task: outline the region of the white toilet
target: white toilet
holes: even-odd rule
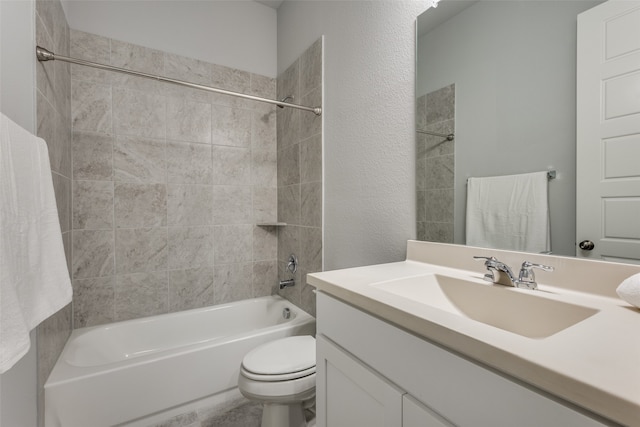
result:
[[[289,337],[266,343],[259,346],[247,353],[242,362],[238,383],[239,391],[249,399],[262,402],[264,407],[261,427],[307,427],[304,412],[305,405],[315,398],[316,363],[315,350],[315,338],[307,335]]]

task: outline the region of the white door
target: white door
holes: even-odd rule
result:
[[[577,256],[623,262],[640,262],[640,1],[611,0],[578,15],[577,80]]]

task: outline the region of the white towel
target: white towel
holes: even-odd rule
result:
[[[629,277],[622,282],[616,290],[616,291],[620,298],[633,305],[640,308],[640,273]]]
[[[71,301],[72,290],[65,258],[55,198],[47,148],[45,141],[34,136],[0,113],[0,374],[11,368],[30,348],[29,332],[42,321],[63,307]]]
[[[467,245],[538,253],[550,250],[550,236],[548,198],[548,181],[547,172],[534,172],[536,173],[480,178],[469,178],[467,185],[466,241]]]

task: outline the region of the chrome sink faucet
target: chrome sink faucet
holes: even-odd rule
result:
[[[495,276],[498,271],[498,276],[502,273],[506,274],[511,282],[511,286],[524,289],[535,290],[537,289],[537,284],[535,280],[534,268],[538,268],[547,271],[553,271],[554,267],[532,263],[528,261],[523,261],[518,277],[516,278],[510,267],[502,262],[493,257],[474,256],[473,258],[477,260],[485,260],[485,265],[488,271],[484,276],[484,280],[497,284],[505,284],[499,282],[499,277]]]

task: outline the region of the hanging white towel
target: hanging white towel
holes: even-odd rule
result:
[[[475,246],[540,253],[550,250],[550,233],[548,199],[548,179],[547,172],[534,172],[536,173],[480,178],[468,178],[467,187],[466,244]]]
[[[30,348],[29,332],[42,321],[63,307],[71,301],[72,290],[65,258],[47,148],[45,141],[31,134],[0,113],[0,374],[11,368]]]

